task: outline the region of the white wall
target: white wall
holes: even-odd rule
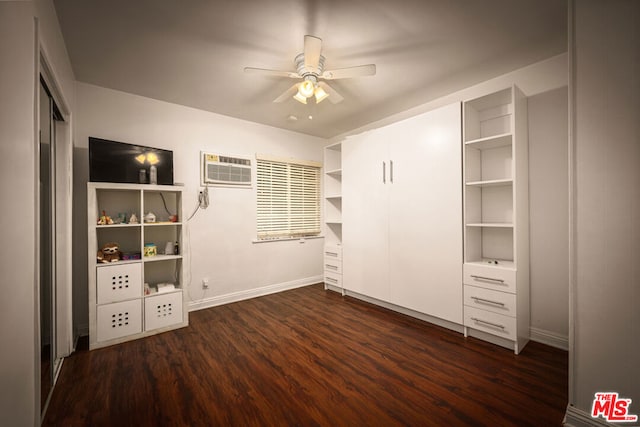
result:
[[[568,93],[567,86],[533,96],[528,99],[529,150],[530,253],[531,315],[532,339],[546,339],[551,343],[564,348],[568,348],[569,308],[569,258],[568,237],[569,233],[568,190]]]
[[[0,2],[0,92],[3,96],[0,117],[0,199],[7,214],[0,216],[0,227],[4,243],[0,258],[2,277],[0,284],[3,297],[0,301],[0,340],[3,344],[0,354],[0,418],[3,424],[19,426],[39,425],[40,413],[39,380],[37,318],[36,211],[37,168],[36,131],[37,120],[35,104],[37,87],[38,47],[34,17],[38,17],[39,40],[61,84],[69,109],[73,109],[73,77],[51,1]]]
[[[572,350],[570,365],[571,392],[570,402],[579,410],[589,413],[596,392],[615,391],[620,393],[620,397],[632,399],[631,413],[640,415],[640,149],[640,12],[640,2],[633,0],[582,0],[574,2],[573,9],[575,34],[572,43],[575,52],[572,56],[575,74],[572,84],[575,94],[572,111],[575,115],[573,164],[575,168],[575,224],[575,246],[571,301],[574,312]]]
[[[2,96],[2,113],[0,117],[0,156],[2,163],[0,170],[0,188],[3,205],[19,207],[19,214],[0,216],[0,227],[3,231],[3,241],[12,243],[2,246],[1,267],[3,274],[1,285],[4,298],[0,299],[0,337],[4,347],[0,354],[0,419],[11,425],[35,425],[39,416],[36,412],[36,356],[39,345],[36,341],[36,299],[35,230],[35,158],[34,125],[35,40],[32,5],[27,2],[0,2],[0,56],[3,60],[0,70],[0,92]]]
[[[87,149],[89,136],[174,150],[174,180],[185,185],[185,210],[191,213],[197,204],[197,194],[200,189],[200,151],[255,157],[255,153],[270,154],[281,157],[322,161],[322,150],[326,140],[125,93],[78,82],[77,87],[78,115],[75,130],[76,155],[75,160],[75,237],[76,315],[81,326],[87,325],[86,270],[86,191],[88,154]],[[253,242],[256,238],[256,190],[217,188],[209,189],[211,205],[207,210],[200,210],[189,224],[191,261],[190,270],[191,274],[190,299],[196,303],[191,307],[202,307],[293,286],[322,281],[322,253],[323,239],[315,239],[260,243]],[[201,280],[205,277],[210,278],[209,289],[203,290]]]
[[[568,255],[567,240],[569,235],[567,206],[568,192],[567,149],[567,116],[568,54],[562,54],[448,95],[331,139],[331,143],[343,140],[346,136],[381,127],[454,102],[467,100],[502,89],[514,83],[528,96],[534,110],[529,112],[529,184],[534,193],[530,195],[530,263],[531,311],[532,339],[564,349],[568,349]],[[545,239],[552,232],[559,243]]]

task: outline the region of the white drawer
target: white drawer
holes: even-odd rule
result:
[[[113,302],[122,301],[135,298],[140,298],[142,295],[142,263],[115,264],[105,265],[97,267],[97,304],[103,304]]]
[[[183,296],[182,291],[164,294],[151,296],[145,298],[145,331],[156,329],[171,325],[178,324],[183,322]]]
[[[335,273],[342,274],[342,260],[330,258],[325,257],[324,260],[323,270],[326,272],[330,272]]]
[[[342,258],[342,248],[341,246],[331,245],[326,245],[324,248],[324,258],[337,259],[341,260]]]
[[[464,285],[464,304],[470,307],[474,307],[485,310],[514,317],[516,316],[516,295],[514,294],[491,290],[474,286]]]
[[[97,306],[97,342],[106,341],[142,332],[142,304],[140,299]]]
[[[512,340],[515,340],[517,336],[517,323],[515,318],[472,307],[464,306],[464,324],[465,326],[491,334]]]
[[[464,270],[463,283],[466,285],[472,285],[495,290],[514,293],[516,292],[516,270],[504,268],[471,264],[464,264]]]
[[[342,287],[342,275],[326,271],[324,273],[324,280],[325,284],[333,286]]]

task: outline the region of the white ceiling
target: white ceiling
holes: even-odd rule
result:
[[[88,83],[317,136],[328,138],[509,71],[566,51],[566,1],[557,0],[219,0],[55,0],[56,10],[77,80]],[[331,85],[345,97],[342,103],[334,105],[327,101],[303,105],[292,99],[278,105],[271,102],[294,83],[291,79],[244,74],[244,66],[295,71],[294,57],[302,51],[305,33],[323,39],[323,54],[326,58],[325,70],[371,63],[377,64],[377,76],[332,81]],[[287,120],[290,115],[298,117],[297,121]]]

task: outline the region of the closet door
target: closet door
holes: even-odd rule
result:
[[[396,136],[389,145],[389,158],[393,165],[393,179],[390,185],[389,210],[389,258],[391,301],[395,304],[456,323],[462,324],[462,208],[461,181],[461,112],[459,102],[393,125],[388,128]]]
[[[388,254],[388,198],[389,162],[386,140],[373,131],[347,139],[342,146],[342,164],[343,272],[343,285],[346,290],[387,301],[389,297]]]

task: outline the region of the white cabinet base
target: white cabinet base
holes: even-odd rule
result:
[[[97,307],[97,341],[107,341],[124,337],[142,332],[142,311],[141,302],[138,298],[134,300],[102,305]]]
[[[145,297],[145,330],[148,331],[182,323],[183,316],[182,291]]]

